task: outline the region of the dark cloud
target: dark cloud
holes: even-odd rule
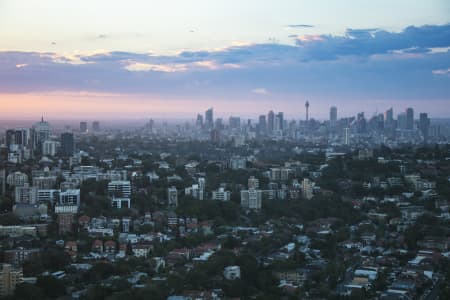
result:
[[[339,57],[348,55],[365,56],[377,54],[385,54],[395,50],[418,48],[427,49],[439,47],[446,47],[450,46],[450,24],[440,26],[436,25],[428,25],[420,27],[411,26],[398,33],[375,29],[347,29],[345,36],[318,35],[315,39],[310,40],[306,39],[297,39],[297,45],[303,49],[305,59],[315,59],[322,60],[335,59]]]

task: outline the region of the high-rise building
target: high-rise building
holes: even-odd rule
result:
[[[385,114],[385,128],[388,129],[393,129],[394,127],[394,118],[393,109],[392,107],[386,111]]]
[[[253,209],[257,210],[261,209],[262,205],[262,190],[250,189],[246,190],[241,190],[241,207],[249,209]]]
[[[309,122],[309,105],[310,107],[309,101],[306,101],[305,105],[306,113],[306,122]]]
[[[413,108],[407,108],[406,111],[406,129],[409,130],[413,130],[414,128],[414,112]]]
[[[344,138],[344,145],[350,145],[350,128],[346,127],[347,128],[344,128],[343,136]]]
[[[48,141],[44,141],[42,145],[42,154],[48,156],[54,156],[57,154],[59,146],[60,146],[59,142],[55,141],[47,140]]]
[[[280,113],[276,114],[274,124],[274,130],[278,131],[282,131],[284,128],[284,113],[282,112],[278,112]]]
[[[273,111],[271,111],[273,110],[269,111],[267,119],[268,123],[268,131],[271,132],[274,130],[275,124],[274,125],[275,121],[275,115]]]
[[[100,131],[100,122],[98,121],[93,121],[92,126],[93,131],[96,132]]]
[[[196,125],[198,128],[202,128],[203,126],[203,116],[201,114],[197,114]]]
[[[220,141],[220,131],[217,129],[213,129],[210,134],[211,142],[215,143],[219,143]]]
[[[397,118],[398,128],[402,130],[406,130],[407,128],[407,116],[405,112],[398,114]]]
[[[241,124],[241,122],[240,117],[236,117],[230,116],[229,121],[229,127],[232,129],[236,129],[240,128]]]
[[[215,121],[215,129],[220,130],[224,129],[223,120],[222,118],[217,118]]]
[[[61,134],[61,154],[64,156],[72,156],[74,152],[75,148],[74,139],[73,133],[67,132]]]
[[[265,133],[267,131],[267,127],[266,116],[264,115],[260,115],[259,118],[258,126],[260,134],[261,133]]]
[[[83,122],[85,121],[81,122],[80,123],[80,128],[79,126],[80,132],[84,133],[88,131],[88,129],[87,122]]]
[[[13,267],[12,265],[4,263],[0,265],[0,297],[4,297],[13,294],[15,289],[18,284],[22,283],[23,279],[23,276],[22,269]]]
[[[40,151],[42,150],[42,146],[43,142],[49,140],[50,138],[50,126],[48,122],[44,121],[43,117],[42,117],[40,122],[34,124],[33,128],[34,132],[33,145],[33,149]]]
[[[168,205],[169,208],[176,208],[178,205],[178,193],[176,187],[172,186],[173,187],[169,187],[167,191]]]
[[[330,128],[335,128],[337,124],[337,107],[333,106],[330,109]]]
[[[429,136],[430,120],[427,113],[420,113],[419,122],[419,128],[421,133],[423,137],[425,142],[427,141]]]
[[[309,180],[308,178],[304,178],[302,182],[302,193],[303,197],[309,200],[312,199],[313,195],[313,191],[314,183]]]
[[[208,128],[212,128],[214,124],[213,109],[212,107],[205,112],[205,126]]]
[[[14,147],[18,148],[27,147],[31,148],[32,145],[31,140],[31,130],[27,128],[20,128],[18,129],[10,129],[6,131],[6,134],[5,139],[6,145],[10,150]]]

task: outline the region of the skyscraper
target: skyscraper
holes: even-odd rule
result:
[[[236,129],[240,128],[241,123],[240,118],[241,117],[236,117],[230,116],[229,121],[229,127],[232,129]]]
[[[196,125],[198,128],[202,128],[203,126],[203,116],[201,114],[197,114]]]
[[[84,133],[88,131],[88,129],[87,122],[80,122],[80,132]]]
[[[212,128],[214,124],[213,109],[212,107],[205,112],[205,126],[208,128]]]
[[[350,128],[346,127],[345,129],[344,127],[344,144],[346,145],[350,145]]]
[[[268,131],[271,132],[274,130],[275,116],[274,112],[271,110],[270,112],[269,110],[267,121],[268,119]]]
[[[61,154],[64,156],[69,156],[73,155],[74,151],[74,138],[73,133],[66,132],[61,134]]]
[[[386,111],[385,114],[385,128],[388,129],[393,129],[394,127],[394,118],[393,109],[392,107]]]
[[[284,129],[284,116],[283,112],[279,112],[275,117],[274,126],[274,130],[281,131]]]
[[[93,131],[97,132],[100,131],[100,122],[98,121],[93,121],[92,126]]]
[[[409,130],[413,130],[414,128],[414,112],[413,108],[407,108],[406,111],[406,129]]]
[[[37,151],[41,151],[43,142],[50,139],[50,126],[48,122],[44,121],[43,117],[42,117],[40,122],[36,123],[33,127],[34,131],[33,146],[34,150],[35,148]]]
[[[425,142],[428,140],[429,134],[430,120],[427,113],[420,113],[419,122],[419,128],[421,133],[423,137]]]
[[[267,126],[266,117],[265,115],[261,115],[260,114],[259,119],[258,125],[260,133],[265,133],[267,130]]]
[[[310,107],[309,101],[306,101],[305,105],[306,113],[306,122],[309,122],[309,105]]]
[[[330,127],[334,129],[336,127],[337,123],[337,107],[333,106],[330,109]]]
[[[407,128],[407,116],[405,112],[398,114],[397,118],[398,128],[402,130],[406,130]]]

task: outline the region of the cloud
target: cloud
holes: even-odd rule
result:
[[[313,25],[305,24],[293,24],[289,25],[286,27],[294,29],[303,28],[311,28],[315,27]]]
[[[405,49],[414,49],[423,53],[431,51],[430,48],[447,47],[450,45],[450,24],[445,25],[427,25],[419,27],[411,26],[406,28],[400,32],[390,32],[376,28],[364,29],[348,29],[343,36],[321,35],[312,40],[310,36],[300,36],[297,40],[297,45],[303,50],[306,59],[334,60],[342,56],[354,55],[361,56],[368,56],[378,54],[385,54],[393,51]]]
[[[175,72],[186,71],[187,69],[186,65],[182,64],[168,65],[160,65],[144,63],[133,62],[128,64],[124,67],[124,68],[129,71],[136,72],[148,71],[165,72]]]
[[[437,75],[449,75],[450,77],[450,68],[446,68],[448,69],[442,69],[432,70],[432,74]]]
[[[251,91],[251,92],[256,94],[263,95],[270,95],[270,93],[267,89],[263,88],[256,88],[252,90]]]
[[[23,68],[28,66],[28,64],[16,64],[15,67],[18,68]]]
[[[294,44],[269,43],[257,44],[241,43],[218,49],[193,51],[182,51],[173,55],[156,55],[152,53],[141,53],[99,50],[87,53],[51,53],[6,51],[0,53],[0,93],[16,93],[66,91],[87,91],[97,93],[132,94],[155,94],[161,97],[183,97],[187,99],[206,98],[215,99],[221,97],[238,101],[243,98],[255,98],[270,94],[288,98],[300,98],[304,96],[309,98],[346,99],[395,99],[448,99],[450,94],[450,78],[448,72],[450,57],[450,25],[429,25],[420,27],[409,27],[399,32],[390,32],[376,28],[362,29],[349,29],[344,35],[297,35]]]

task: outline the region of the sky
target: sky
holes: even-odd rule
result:
[[[446,0],[411,1],[391,0],[368,1],[364,0],[306,1],[276,0],[213,0],[120,1],[0,0],[0,119],[37,119],[43,114],[51,119],[117,119],[157,117],[162,118],[193,116],[213,106],[218,116],[238,115],[254,117],[269,110],[282,111],[290,118],[304,118],[304,101],[309,100],[311,117],[326,118],[331,105],[337,106],[339,116],[348,116],[364,110],[367,116],[394,106],[395,114],[412,105],[417,112],[427,112],[433,117],[450,117],[450,2]]]

